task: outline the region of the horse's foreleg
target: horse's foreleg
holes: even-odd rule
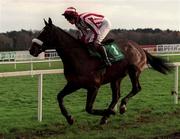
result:
[[[133,66],[129,71],[129,76],[131,80],[132,85],[132,89],[130,93],[122,99],[120,107],[120,113],[123,114],[126,110],[126,105],[129,99],[138,93],[141,89],[140,82],[139,84],[139,79],[140,71],[136,70],[135,66],[134,68]]]
[[[111,82],[112,97],[112,100],[110,106],[109,104],[108,110],[114,112],[115,115],[114,108],[118,101],[120,97],[120,87],[121,79],[113,82]],[[110,114],[106,114],[108,115],[103,116],[100,122],[100,124],[104,124],[107,123],[107,119],[109,118]]]
[[[67,83],[67,84],[62,91],[59,91],[61,92],[57,95],[57,99],[59,104],[60,109],[62,113],[65,117],[68,123],[71,125],[73,124],[74,120],[71,115],[70,116],[66,109],[63,102],[63,98],[67,95],[68,95],[75,91],[79,89],[79,87],[73,84],[69,83]]]

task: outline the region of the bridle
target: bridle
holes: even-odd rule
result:
[[[43,44],[43,40],[42,42],[40,39],[35,38],[31,40],[33,41],[31,42],[38,44],[40,46],[44,45]]]
[[[37,38],[33,38],[35,39],[32,39],[32,43],[36,43],[39,48],[37,48],[41,51],[45,51],[45,48],[43,44],[44,44],[44,42]]]

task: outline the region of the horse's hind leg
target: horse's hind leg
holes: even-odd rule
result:
[[[93,87],[91,88],[89,88],[87,94],[86,109],[86,111],[90,114],[102,116],[109,114],[110,115],[111,114],[115,114],[111,111],[106,110],[108,109],[93,109],[93,105],[98,92],[98,89],[100,88]]]
[[[141,72],[137,69],[137,67],[132,65],[129,69],[129,76],[131,80],[132,85],[132,89],[130,93],[122,99],[120,107],[120,113],[123,114],[126,110],[126,105],[129,99],[138,93],[141,89],[141,87],[139,81],[139,76]]]
[[[68,82],[67,84],[61,92],[60,90],[60,92],[57,96],[57,98],[59,105],[60,108],[62,113],[65,117],[68,123],[71,125],[73,124],[74,120],[71,115],[70,116],[66,109],[63,102],[63,98],[67,95],[68,95],[75,91],[79,89],[80,88],[76,85],[72,83]]]
[[[111,103],[108,108],[109,111],[113,111],[111,113],[113,113],[114,112],[115,115],[114,109],[114,108],[118,101],[120,97],[120,84],[122,79],[121,79],[111,82],[112,98],[112,99]],[[110,114],[106,114],[108,115],[103,116],[100,122],[100,124],[104,124],[107,123],[107,119],[109,118]]]

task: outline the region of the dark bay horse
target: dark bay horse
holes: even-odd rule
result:
[[[115,40],[117,45],[124,52],[125,58],[115,63],[110,67],[108,67],[103,70],[97,70],[97,67],[100,67],[103,63],[102,61],[96,58],[90,56],[87,50],[86,45],[77,40],[73,37],[60,28],[52,24],[50,17],[48,22],[44,20],[45,26],[40,33],[38,37],[32,40],[32,45],[29,50],[31,55],[36,56],[47,49],[55,49],[61,58],[64,65],[64,73],[67,83],[65,87],[61,90],[57,96],[58,103],[62,113],[66,119],[69,124],[73,124],[74,120],[73,118],[66,109],[64,105],[63,99],[64,97],[81,88],[87,89],[87,95],[86,108],[85,108],[87,112],[94,115],[98,115],[102,116],[100,123],[102,124],[106,123],[109,116],[115,114],[114,108],[118,101],[120,97],[120,85],[123,78],[127,75],[130,77],[132,85],[132,89],[127,96],[122,99],[119,109],[122,115],[126,110],[126,106],[129,99],[138,93],[141,89],[139,78],[140,74],[145,68],[148,63],[156,70],[161,73],[166,74],[170,69],[165,63],[163,59],[153,56],[138,46],[139,45],[132,41],[119,40]],[[97,95],[99,87],[103,84],[107,84],[109,82],[112,90],[112,101],[107,109],[94,109],[93,104]]]

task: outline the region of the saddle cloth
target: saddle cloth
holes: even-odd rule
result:
[[[119,61],[124,58],[124,55],[120,49],[115,42],[111,40],[111,41],[104,42],[103,44],[106,50],[107,54],[108,57],[111,62],[111,63]],[[92,48],[94,47],[88,47],[88,50],[91,56],[101,58],[101,56],[97,51]]]

